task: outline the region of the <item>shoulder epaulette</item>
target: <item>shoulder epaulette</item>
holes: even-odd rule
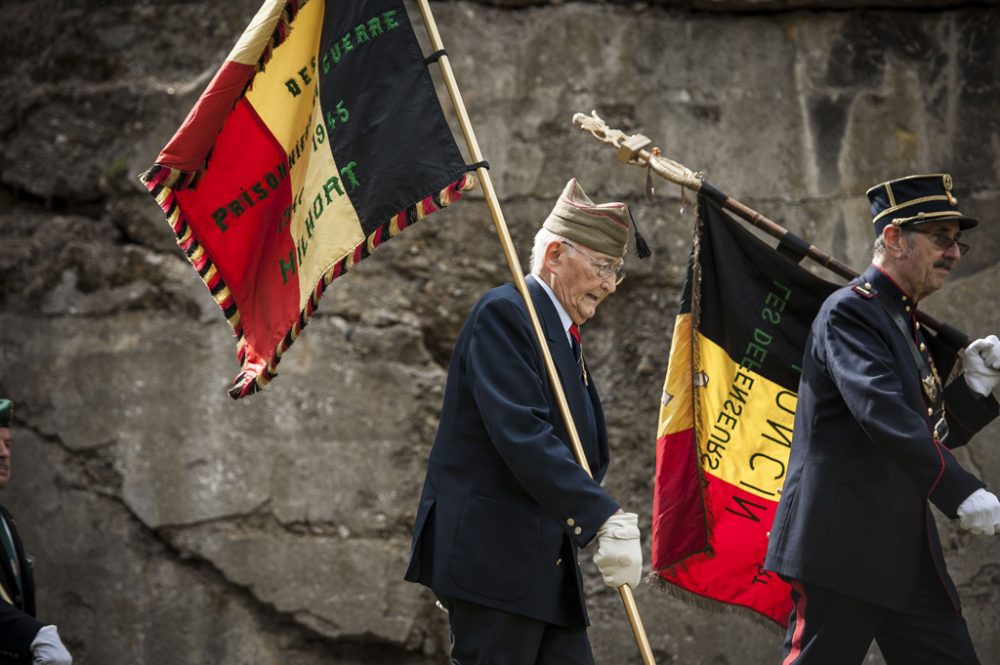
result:
[[[866,299],[871,299],[878,295],[878,291],[868,282],[864,282],[866,283],[854,285],[851,289],[858,295]]]

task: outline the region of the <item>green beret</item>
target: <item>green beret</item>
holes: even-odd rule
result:
[[[9,399],[0,398],[0,427],[9,427],[11,422],[13,405]]]
[[[626,251],[629,216],[628,207],[625,203],[617,202],[593,204],[574,177],[567,183],[554,208],[543,224],[544,228],[567,239],[578,243],[589,249],[614,257],[623,257]]]

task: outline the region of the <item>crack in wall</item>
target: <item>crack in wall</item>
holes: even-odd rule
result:
[[[122,481],[120,473],[111,487],[105,479],[96,478],[92,472],[93,461],[112,467],[113,460],[108,454],[118,442],[110,441],[84,449],[75,449],[67,445],[58,434],[48,433],[18,417],[14,425],[30,432],[45,444],[56,447],[64,459],[55,471],[58,485],[63,488],[87,493],[117,508],[120,516],[132,524],[148,542],[136,544],[144,551],[139,556],[161,556],[173,565],[186,570],[219,589],[227,597],[241,604],[258,626],[273,634],[275,639],[291,646],[288,651],[295,654],[295,662],[306,663],[346,662],[375,665],[398,663],[409,665],[421,665],[430,662],[424,654],[414,652],[413,647],[395,643],[370,633],[350,634],[333,637],[318,632],[314,625],[332,625],[329,620],[306,610],[283,611],[258,597],[249,586],[233,580],[209,559],[177,545],[173,539],[177,531],[197,525],[227,520],[207,520],[176,526],[149,527],[120,494]],[[84,645],[74,644],[75,655],[86,660],[87,650]],[[266,505],[266,501],[252,511],[255,515]],[[88,605],[81,597],[78,604],[82,607]]]

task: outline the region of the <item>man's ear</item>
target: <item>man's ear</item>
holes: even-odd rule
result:
[[[547,263],[558,265],[565,251],[562,243],[554,240],[549,242],[545,250],[545,259]]]
[[[883,229],[883,241],[886,248],[895,254],[903,253],[905,249],[903,245],[903,232],[900,227],[890,224]]]

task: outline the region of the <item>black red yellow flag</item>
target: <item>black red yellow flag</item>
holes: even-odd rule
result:
[[[792,434],[801,360],[809,328],[823,301],[837,286],[819,279],[761,241],[722,211],[716,202],[701,195],[694,245],[672,340],[659,418],[653,515],[652,564],[659,579],[702,598],[748,608],[784,626],[791,608],[788,584],[762,569],[769,531],[784,480]]]
[[[388,239],[424,217],[456,200],[475,184],[445,120],[425,62],[401,0],[269,0],[264,3],[182,125],[142,178],[165,212],[179,242],[234,329],[241,370],[229,392],[235,399],[257,391],[274,378],[278,361],[310,319],[326,287]]]

